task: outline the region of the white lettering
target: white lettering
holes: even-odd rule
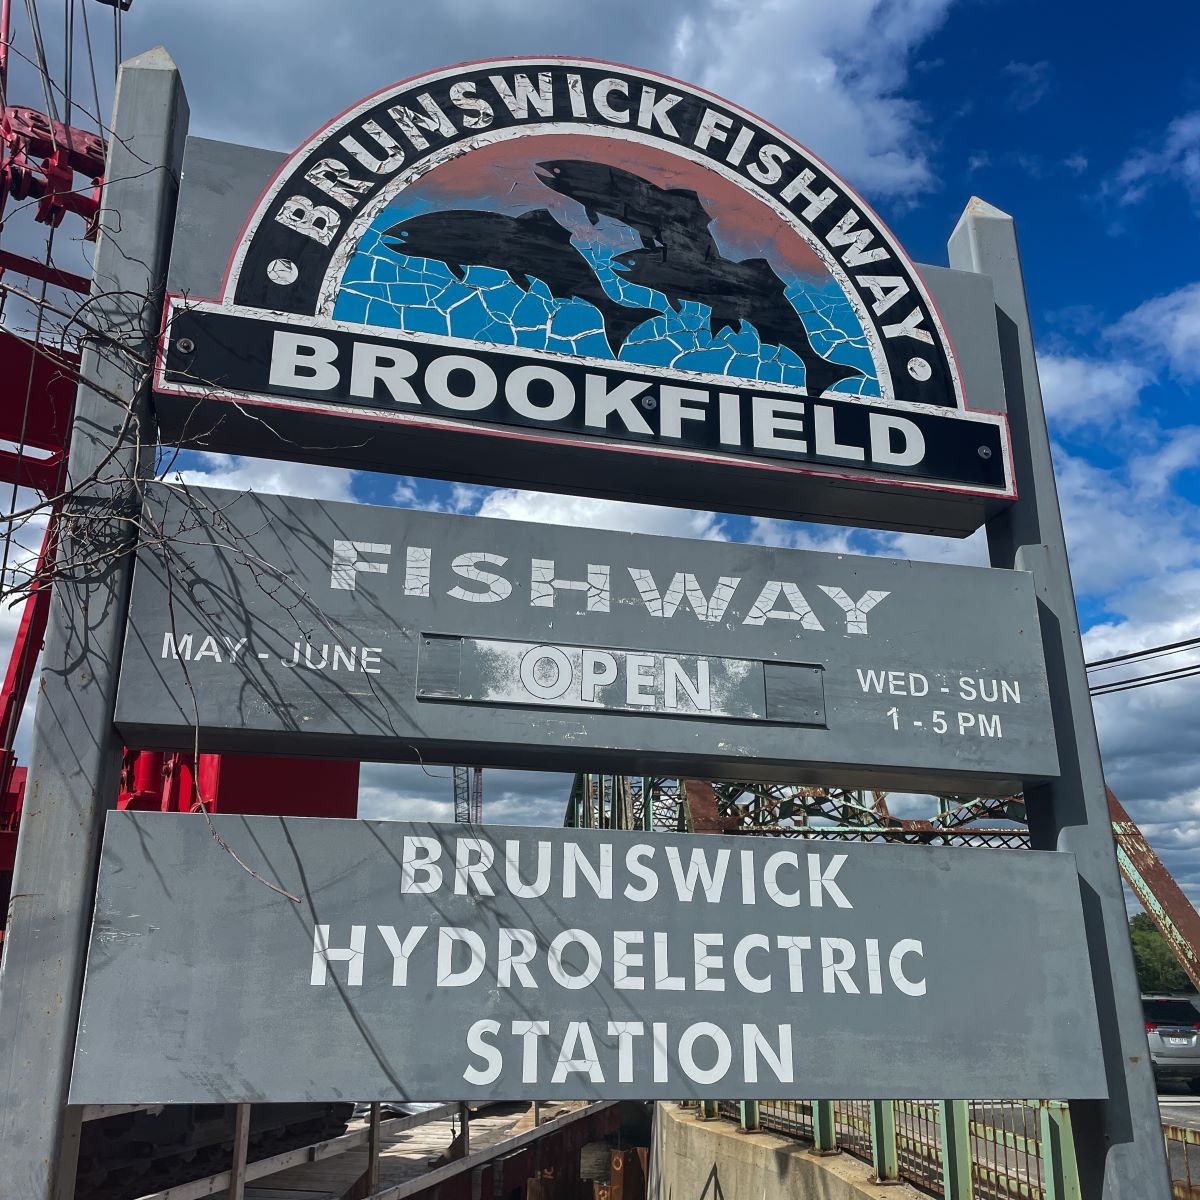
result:
[[[486,963],[486,950],[481,936],[473,930],[460,927],[443,927],[439,929],[436,973],[436,985],[440,987],[456,987],[467,986],[477,981],[483,973]],[[466,965],[456,970],[453,965],[455,949],[459,945],[466,946],[469,956]]]
[[[484,585],[485,591],[469,591],[458,585],[446,592],[450,597],[476,603],[489,603],[504,600],[512,593],[512,585],[507,579],[492,572],[479,569],[478,564],[483,562],[502,567],[507,561],[506,557],[486,552],[468,552],[455,557],[451,564],[451,570],[460,577]]]
[[[404,836],[402,848],[400,886],[401,895],[436,893],[441,888],[443,881],[442,869],[436,864],[442,853],[441,843],[436,838],[416,835]]]
[[[694,1081],[703,1085],[712,1085],[724,1078],[732,1062],[732,1049],[728,1035],[717,1025],[711,1022],[696,1022],[685,1029],[679,1040],[678,1049],[679,1062],[684,1074]],[[706,1038],[712,1042],[716,1052],[715,1060],[711,1068],[701,1068],[695,1058],[696,1042],[701,1038]]]
[[[314,335],[292,333],[284,330],[274,330],[269,375],[269,384],[283,388],[299,388],[315,391],[329,391],[340,382],[340,373],[334,364],[338,353],[337,345],[330,339]]]
[[[366,925],[351,925],[350,930],[350,946],[344,949],[332,949],[329,944],[330,928],[329,924],[317,924],[314,930],[314,945],[310,979],[310,986],[324,986],[327,981],[327,963],[332,962],[347,962],[346,986],[362,986],[366,930]]]
[[[413,951],[427,931],[427,926],[411,926],[402,940],[398,935],[394,926],[386,925],[378,925],[378,930],[393,957],[392,987],[407,986],[408,968],[409,960]]]
[[[925,454],[925,440],[920,428],[913,422],[906,418],[888,414],[873,412],[868,414],[870,443],[872,461],[883,466],[912,466],[921,462]],[[900,447],[895,449],[895,434],[900,436]]]
[[[454,889],[455,895],[467,895],[472,885],[477,895],[494,896],[495,892],[485,873],[493,866],[495,852],[491,843],[480,838],[468,837],[459,837],[456,842]]]
[[[801,438],[788,436],[788,431],[799,434],[804,431],[805,402],[755,395],[752,399],[753,427],[753,443],[757,449],[771,449],[807,453],[807,442]]]
[[[391,544],[348,540],[333,540],[330,585],[333,590],[356,590],[356,573],[373,573],[386,574],[390,568],[387,562],[366,560],[359,558],[359,554],[391,555]]]
[[[868,630],[866,617],[869,612],[891,593],[883,590],[869,590],[857,601],[853,600],[841,587],[819,585],[821,590],[833,600],[846,614],[846,633],[867,636]]]
[[[820,853],[809,853],[807,859],[811,907],[822,907],[826,893],[838,908],[853,908],[851,903],[834,880],[847,860],[847,855],[843,854],[834,855],[826,869],[822,870]]]
[[[499,931],[497,966],[497,986],[502,987],[511,987],[514,973],[523,987],[536,989],[538,985],[527,965],[535,955],[537,947],[536,936],[528,929],[501,927]]]
[[[364,342],[356,342],[353,347],[349,391],[352,396],[376,400],[377,383],[383,384],[389,397],[397,403],[419,406],[421,401],[408,380],[417,372],[419,365],[415,356],[405,349]]]
[[[490,1085],[498,1079],[503,1066],[503,1056],[499,1049],[485,1041],[485,1034],[496,1035],[501,1027],[499,1021],[485,1019],[474,1022],[469,1028],[466,1037],[467,1050],[485,1061],[485,1066],[481,1068],[471,1065],[464,1070],[463,1077],[467,1083],[480,1086]]]
[[[551,942],[548,950],[547,965],[551,977],[562,986],[570,990],[579,990],[590,986],[599,975],[603,960],[599,943],[593,935],[582,929],[568,929],[558,934]],[[567,970],[563,960],[564,953],[571,944],[581,945],[587,956],[587,964],[581,972],[574,974]]]
[[[317,205],[302,195],[294,195],[285,200],[275,217],[276,221],[293,231],[327,246],[331,244],[341,224],[341,218],[335,209],[322,205]]]

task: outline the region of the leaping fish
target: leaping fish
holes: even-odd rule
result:
[[[709,229],[712,219],[694,190],[680,188],[666,189],[622,168],[584,160],[551,160],[537,164],[537,177],[545,186],[582,204],[589,221],[595,225],[602,214],[628,225],[638,233],[645,248],[661,247],[664,255],[689,255],[705,260],[720,253]]]
[[[557,299],[579,298],[595,306],[603,317],[607,340],[614,355],[618,355],[626,339],[639,324],[661,315],[657,310],[627,306],[607,295],[589,263],[571,243],[571,234],[546,210],[534,210],[517,217],[483,210],[448,210],[413,216],[387,229],[383,235],[386,247],[403,255],[441,261],[462,281],[467,266],[478,265],[505,271],[521,290],[528,291],[532,278],[542,280]]]
[[[742,320],[754,326],[762,342],[782,346],[794,351],[804,364],[806,388],[819,395],[838,381],[862,375],[860,369],[831,361],[818,354],[797,311],[786,295],[786,286],[765,258],[734,261],[717,255],[700,263],[668,254],[665,258],[655,249],[642,249],[619,255],[613,261],[614,269],[629,281],[662,293],[674,309],[680,300],[691,300],[711,308],[711,329],[715,333],[727,326],[738,331]]]

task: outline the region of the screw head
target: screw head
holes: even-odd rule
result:
[[[982,446],[978,448],[978,454],[980,458],[986,461],[992,457],[993,452],[989,446]]]
[[[657,406],[657,399],[652,396],[646,396],[641,399],[641,403],[644,408],[648,410],[654,410]]]
[[[194,342],[189,338],[184,337],[179,339],[176,343],[176,347],[180,353],[189,354],[193,352],[195,348]]]

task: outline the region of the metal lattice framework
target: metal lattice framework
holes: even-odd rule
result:
[[[890,814],[887,792],[768,783],[715,781],[710,784],[721,829],[727,833],[802,838],[1024,848],[1028,846],[1024,801],[1019,795],[997,798],[956,796],[936,797],[937,813],[921,819],[901,819]],[[568,802],[565,824],[572,827],[677,830],[696,828],[679,778],[618,776],[582,773],[576,775]],[[650,795],[650,820],[646,821],[645,796]]]
[[[466,823],[477,824],[482,821],[482,769],[456,766],[453,767],[454,819],[456,823]]]
[[[889,809],[887,792],[751,782],[713,782],[712,787],[718,811],[728,832],[807,838],[1023,848],[1029,846],[1023,797],[1017,796],[994,798],[956,795],[933,797],[937,811],[924,818],[906,819],[894,816]]]

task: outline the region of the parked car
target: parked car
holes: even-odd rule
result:
[[[1142,1000],[1147,1038],[1154,1072],[1157,1080],[1175,1079],[1185,1081],[1191,1091],[1200,1094],[1200,1012],[1188,999],[1166,996],[1143,996]]]

